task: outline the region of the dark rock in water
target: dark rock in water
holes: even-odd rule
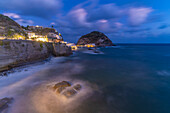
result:
[[[73,87],[73,88],[78,91],[81,90],[82,86],[79,84],[78,84]]]
[[[13,100],[13,98],[2,98],[4,99],[0,99],[0,113],[4,111],[5,109],[9,107],[9,104],[11,104]]]
[[[63,82],[60,82],[54,85],[53,89],[56,90],[57,89],[58,91],[58,88],[63,88],[70,87],[72,85],[70,83],[66,81],[61,81]],[[59,89],[59,93],[60,91],[62,89]]]
[[[72,89],[67,90],[62,94],[66,97],[69,98],[75,95],[77,92],[72,88]]]
[[[73,86],[72,87],[70,83],[66,81],[61,81],[63,82],[60,82],[56,84],[53,86],[47,86],[48,88],[54,91],[55,91],[56,94],[66,96],[64,97],[69,98],[77,94],[79,90],[80,91],[82,87],[80,84],[77,84]]]
[[[88,50],[94,50],[92,48],[88,48]]]
[[[94,31],[90,33],[83,36],[78,40],[77,45],[83,45],[90,44],[94,44],[99,47],[111,46],[115,46],[112,42],[106,35],[102,33],[97,31]]]
[[[65,87],[59,87],[58,89],[57,87],[56,93],[59,94],[64,90],[67,88]]]
[[[100,51],[94,50],[94,53],[100,53]]]

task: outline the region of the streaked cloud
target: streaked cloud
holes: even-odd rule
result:
[[[3,15],[7,16],[13,19],[18,23],[21,25],[32,25],[34,22],[32,20],[28,20],[24,19],[19,15],[15,13],[3,13]]]
[[[18,19],[21,18],[18,14],[12,13],[4,13],[4,15],[9,17],[12,18]]]
[[[68,14],[69,19],[70,18],[73,23],[79,26],[90,27],[90,23],[88,23],[86,19],[87,19],[87,14],[88,14],[86,10],[82,8],[77,9],[71,10]]]
[[[157,28],[160,29],[165,29],[169,27],[170,25],[166,24],[162,24],[162,25]]]
[[[4,0],[0,2],[0,10],[16,11],[20,14],[22,15],[33,16],[37,17],[46,18],[46,19],[58,14],[60,10],[61,6],[62,8],[62,4],[61,0]]]
[[[129,13],[129,21],[130,25],[135,26],[141,25],[142,24],[146,21],[149,15],[153,10],[152,8],[148,8],[142,7],[140,8],[130,8]]]

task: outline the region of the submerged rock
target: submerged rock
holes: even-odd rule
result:
[[[13,98],[2,98],[4,99],[0,99],[0,113],[7,109],[9,106],[9,104],[11,104],[13,100]]]
[[[100,47],[111,46],[115,46],[112,42],[106,35],[102,33],[97,31],[94,31],[90,33],[83,36],[78,40],[77,45],[81,45],[92,44],[96,44],[94,45]]]
[[[57,87],[56,93],[59,94],[64,90],[67,88],[65,87],[59,87],[58,89]]]
[[[62,94],[66,97],[69,98],[75,95],[77,92],[72,88],[72,89],[67,90]]]
[[[60,82],[54,85],[53,88],[55,90],[59,88],[65,88],[71,86],[71,84],[70,83],[66,81],[61,81],[63,82]]]
[[[81,90],[82,86],[79,84],[75,84],[77,85],[72,86],[70,82],[66,81],[61,81],[63,82],[60,82],[56,84],[53,86],[48,86],[48,88],[54,91],[56,91],[54,92],[58,95],[62,95],[66,97],[67,98],[69,98],[75,96],[78,92],[79,91]]]
[[[82,86],[79,84],[78,84],[73,87],[73,88],[78,91],[81,90]]]

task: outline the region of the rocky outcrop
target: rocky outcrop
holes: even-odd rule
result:
[[[67,81],[63,81],[58,83],[57,83],[51,86],[48,86],[48,88],[53,90],[57,95],[61,95],[67,98],[70,98],[74,96],[81,90],[82,86],[79,84],[73,85],[69,82]]]
[[[54,55],[57,56],[68,56],[73,53],[72,52],[72,51],[70,47],[66,46],[66,44],[62,43],[55,43],[57,44],[53,44],[54,50]]]
[[[110,39],[104,34],[100,32],[96,31],[94,31],[90,33],[83,36],[78,40],[77,45],[83,45],[90,44],[94,44],[99,47],[108,46],[114,46],[114,45]]]
[[[13,98],[2,98],[4,99],[0,99],[0,113],[6,112],[5,111],[9,106],[9,104],[11,104],[13,100]]]
[[[16,22],[8,17],[1,14],[0,15],[0,36],[3,36],[10,37],[17,33],[17,34],[25,36],[28,36],[26,34],[20,25]]]
[[[56,84],[52,87],[55,92],[56,89],[56,93],[60,93],[65,89],[68,87],[72,86],[71,85],[70,83],[66,81],[62,81],[62,82]]]
[[[67,56],[72,54],[71,48],[67,47],[66,44],[56,43],[55,44],[51,43],[47,43],[31,41],[21,40],[0,40],[0,72],[11,69],[11,68],[23,65],[29,63],[37,61],[41,61],[46,59],[47,58],[52,55],[57,56]]]

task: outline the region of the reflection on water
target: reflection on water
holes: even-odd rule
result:
[[[2,77],[1,79],[0,90],[1,90],[0,95],[1,98],[6,97],[14,97],[15,101],[14,102],[8,111],[8,113],[64,113],[69,112],[69,113],[73,111],[86,99],[92,94],[92,86],[90,83],[76,79],[72,79],[70,76],[74,74],[78,74],[83,71],[83,66],[80,65],[82,64],[71,62],[70,58],[66,58],[62,57],[64,58],[54,58],[49,62],[44,63],[46,64],[32,66],[27,68],[28,71],[24,71],[25,68],[20,72],[10,74],[8,77]],[[51,84],[63,81],[64,80],[69,81],[73,83],[74,84],[80,84],[82,85],[82,89],[78,94],[71,98],[65,98],[59,95],[57,95],[46,87],[50,84]]]
[[[0,98],[7,97],[14,97],[15,101],[11,106],[8,113],[170,113],[170,78],[169,74],[170,66],[170,57],[167,55],[170,49],[170,45],[121,45],[115,48],[103,48],[99,49],[105,54],[92,54],[91,52],[83,51],[76,52],[73,56],[68,57],[52,58],[50,61],[43,64],[33,65],[28,66],[20,72],[13,73],[6,77],[0,77]],[[77,95],[72,98],[65,98],[48,89],[47,86],[51,84],[63,81],[69,81],[74,84],[80,84],[84,87]],[[27,69],[27,71],[23,70]]]

